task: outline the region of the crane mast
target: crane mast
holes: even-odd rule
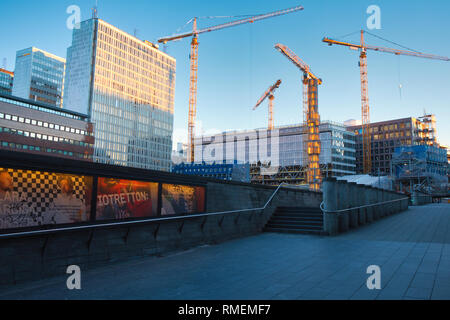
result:
[[[362,131],[363,147],[363,169],[364,173],[371,173],[371,146],[370,123],[370,111],[368,89],[368,81],[367,58],[367,53],[364,47],[364,34],[365,33],[361,32],[361,44],[362,48],[361,50],[359,66],[360,66],[361,88]]]
[[[263,14],[218,25],[198,30],[197,27],[197,22],[198,18],[192,18],[193,26],[193,30],[190,32],[172,36],[160,38],[157,42],[166,44],[167,42],[180,40],[187,37],[192,37],[191,45],[190,64],[189,114],[188,121],[188,139],[189,143],[188,158],[188,162],[195,162],[194,149],[195,125],[197,101],[198,61],[198,35],[204,33],[218,30],[248,23],[252,23],[261,20],[291,13],[303,10],[303,5],[294,7],[266,14]]]
[[[269,113],[268,120],[269,118],[268,130],[272,130],[274,129],[273,110],[273,105],[274,95],[273,95],[275,91],[280,85],[282,81],[278,80],[277,82],[268,89],[258,101],[254,108],[252,109],[255,110],[267,97],[269,100]]]
[[[286,46],[281,44],[276,44],[275,47],[278,50],[303,72],[303,100],[304,130],[307,139],[303,146],[304,150],[304,154],[307,154],[307,161],[306,180],[312,190],[319,190],[322,182],[319,159],[321,151],[320,133],[319,129],[320,123],[320,116],[318,110],[318,86],[322,84],[322,80],[316,76],[310,71],[310,67],[305,63]]]
[[[409,50],[399,50],[390,48],[368,45],[365,43],[363,30],[361,30],[361,37],[360,44],[354,44],[331,39],[326,37],[322,40],[330,46],[335,45],[346,46],[353,50],[359,50],[360,52],[359,62],[361,81],[362,127],[363,162],[363,170],[365,174],[370,174],[372,170],[371,151],[370,117],[369,97],[368,90],[367,52],[369,50],[380,52],[391,53],[397,55],[403,55],[422,58],[446,61],[450,61],[450,58],[447,57],[423,53]]]

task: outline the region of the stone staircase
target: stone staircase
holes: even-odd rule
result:
[[[323,215],[320,208],[296,207],[278,207],[273,215],[266,225],[264,229],[265,232],[292,233],[317,235],[324,235],[323,228]]]

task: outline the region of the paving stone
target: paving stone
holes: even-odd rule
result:
[[[173,299],[177,300],[194,299],[300,299],[361,300],[376,299],[380,300],[401,299],[441,299],[450,300],[450,236],[437,232],[439,224],[450,225],[449,205],[431,205],[420,207],[413,207],[406,212],[388,217],[351,232],[333,237],[265,233],[220,243],[215,245],[203,246],[158,257],[130,258],[126,261],[112,263],[82,272],[82,291],[68,291],[65,285],[66,276],[13,285],[0,285],[0,299]],[[366,283],[368,276],[367,267],[374,264],[381,266],[382,290],[367,290]],[[93,263],[103,261],[107,257],[99,255]],[[124,256],[131,254],[123,251]]]

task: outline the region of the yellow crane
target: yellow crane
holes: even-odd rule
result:
[[[273,113],[273,104],[274,96],[273,94],[277,88],[281,85],[282,80],[278,80],[277,82],[268,89],[258,101],[254,108],[252,109],[255,110],[260,105],[261,105],[263,101],[267,98],[269,99],[269,119],[268,130],[273,130],[274,128]]]
[[[410,50],[400,50],[383,47],[367,45],[364,39],[364,34],[367,31],[361,30],[360,44],[354,44],[335,40],[325,37],[322,41],[331,45],[337,45],[346,46],[353,50],[360,50],[360,59],[359,64],[360,68],[361,86],[362,118],[362,128],[363,150],[363,170],[365,174],[370,174],[372,169],[371,158],[371,135],[369,130],[370,128],[370,109],[369,104],[367,60],[367,50],[371,50],[379,52],[391,53],[397,55],[403,55],[437,60],[450,61],[450,58],[446,57],[423,53]]]
[[[197,90],[198,58],[198,35],[204,33],[215,31],[247,23],[252,23],[261,20],[287,14],[298,11],[303,10],[303,6],[297,6],[295,7],[266,14],[263,14],[226,23],[202,29],[197,29],[197,17],[192,19],[191,20],[193,27],[192,32],[185,33],[167,37],[161,38],[157,41],[164,44],[168,43],[166,42],[179,40],[188,37],[192,37],[190,57],[190,79],[189,102],[188,131],[189,148],[188,153],[188,162],[194,162],[194,148],[195,124],[197,101]]]
[[[322,180],[320,168],[319,159],[321,148],[319,125],[320,125],[320,116],[318,110],[318,86],[322,84],[322,80],[312,73],[309,66],[304,62],[292,51],[287,46],[280,44],[276,44],[275,48],[279,51],[293,63],[297,67],[303,72],[303,112],[304,130],[307,135],[307,139],[304,145],[305,153],[308,157],[307,163],[306,178],[307,182],[311,190],[319,190],[321,185]]]

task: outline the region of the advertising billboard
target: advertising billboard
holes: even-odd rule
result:
[[[92,177],[69,174],[65,174],[35,171],[0,168],[0,229],[10,229],[26,227],[86,222],[90,220],[92,185]]]
[[[162,202],[161,215],[177,215],[182,214],[203,213],[205,210],[205,187],[181,185],[169,184],[162,184]]]
[[[158,183],[127,180],[112,178],[107,178],[99,177],[98,182],[96,220],[108,220],[149,217],[157,215],[158,205]]]

